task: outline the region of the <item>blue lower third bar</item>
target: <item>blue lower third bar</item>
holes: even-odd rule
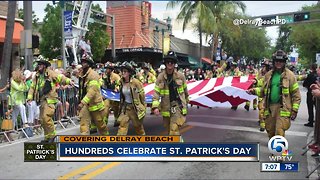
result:
[[[63,161],[259,161],[259,144],[255,143],[232,143],[227,144],[201,143],[59,143],[59,153],[58,160]]]
[[[282,162],[284,163],[280,163],[280,172],[286,171],[289,172],[298,172],[299,168],[299,163],[297,162]]]

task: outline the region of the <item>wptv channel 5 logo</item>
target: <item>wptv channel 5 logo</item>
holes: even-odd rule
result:
[[[276,135],[278,136],[274,136],[269,140],[268,145],[269,152],[273,155],[269,156],[270,161],[291,161],[292,159],[292,150],[291,152],[288,148],[288,141],[282,136]]]

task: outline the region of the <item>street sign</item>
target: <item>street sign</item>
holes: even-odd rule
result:
[[[289,15],[285,16],[279,16],[278,19],[285,19],[286,20],[286,24],[289,24],[294,22],[293,16],[292,15]]]
[[[70,38],[71,36],[71,39],[73,35],[72,34],[72,11],[64,11],[64,19],[65,17],[64,26],[64,30],[65,38]]]

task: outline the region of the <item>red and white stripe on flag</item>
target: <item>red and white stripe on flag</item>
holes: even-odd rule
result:
[[[243,102],[250,101],[257,97],[253,95],[249,95],[246,91],[252,86],[253,82],[254,76],[243,76],[239,77],[227,77],[213,78],[205,80],[187,82],[187,88],[188,88],[190,104],[202,106],[207,107],[227,107],[236,106],[243,103]],[[155,84],[149,84],[144,86],[145,94],[149,95],[153,95],[154,89]]]

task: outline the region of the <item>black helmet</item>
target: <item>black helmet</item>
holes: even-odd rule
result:
[[[51,64],[48,59],[45,58],[41,55],[40,54],[37,58],[37,60],[35,61],[39,66],[39,64],[43,64],[47,67],[51,66]]]
[[[134,68],[133,67],[129,62],[126,61],[122,63],[120,67],[122,71],[122,69],[127,69],[130,73],[134,72]]]
[[[121,62],[117,61],[119,62],[117,62],[114,64],[114,68],[120,68],[121,66]]]
[[[142,69],[149,69],[149,67],[148,63],[144,62],[142,65]]]
[[[272,55],[272,59],[274,63],[276,60],[280,61],[278,60],[285,62],[287,61],[288,57],[286,53],[282,50],[278,50]]]
[[[81,62],[84,61],[88,63],[91,67],[95,64],[92,58],[88,55],[84,54],[81,58]]]
[[[237,62],[233,62],[232,61],[231,66],[233,66],[237,67],[238,65],[238,63]]]
[[[112,62],[107,62],[104,67],[107,69],[114,69],[114,64],[110,63]]]
[[[167,55],[165,57],[164,55],[163,61],[164,59],[164,63],[169,60],[173,60],[174,63],[177,63],[177,57],[174,51],[169,51]]]
[[[132,60],[131,59],[130,64],[135,68],[137,68],[139,66]]]

